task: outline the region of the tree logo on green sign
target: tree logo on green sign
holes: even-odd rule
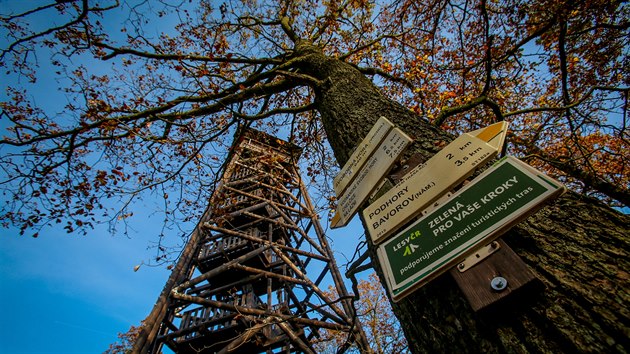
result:
[[[410,255],[420,248],[420,246],[410,242],[421,236],[421,231],[417,230],[408,235],[408,236],[399,242],[393,247],[393,251],[398,251],[404,249],[403,257]]]
[[[405,249],[403,256],[407,256],[415,252],[416,249],[420,247],[419,246],[414,244],[409,244]]]

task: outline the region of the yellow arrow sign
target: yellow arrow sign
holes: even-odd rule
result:
[[[480,139],[484,141],[489,145],[493,147],[499,152],[502,148],[507,134],[508,122],[502,121],[491,125],[487,127],[483,128],[467,133]]]
[[[368,228],[368,232],[375,243],[380,243],[397,230],[397,228],[418,215],[425,208],[466,178],[471,175],[474,170],[486,163],[496,156],[503,146],[508,126],[507,122],[500,122],[484,128],[463,134],[448,145],[430,159],[424,164],[413,169],[393,188],[375,201],[362,212]]]

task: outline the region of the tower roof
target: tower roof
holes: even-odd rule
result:
[[[258,144],[265,145],[274,149],[278,150],[284,154],[288,154],[295,160],[299,159],[302,152],[302,148],[295,144],[278,138],[267,133],[251,128],[243,126],[240,126],[236,132],[235,137],[234,146],[237,146],[241,144],[246,140],[251,140],[257,142]]]

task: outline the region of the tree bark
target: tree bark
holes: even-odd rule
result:
[[[573,193],[568,193],[516,226],[503,237],[543,284],[537,295],[520,300],[519,305],[490,314],[480,314],[473,311],[450,276],[446,273],[393,306],[407,337],[411,352],[507,352],[511,353],[544,352],[630,352],[630,293],[629,280],[630,218],[601,204],[596,200],[583,198]],[[403,106],[384,97],[370,80],[349,64],[325,56],[314,47],[298,47],[295,52],[304,56],[299,69],[324,83],[316,87],[316,103],[332,148],[340,165],[344,164],[354,148],[380,116],[387,117],[415,140],[410,152],[419,153],[427,159],[452,138]],[[371,259],[381,279],[383,274],[374,252],[375,248],[370,244]]]

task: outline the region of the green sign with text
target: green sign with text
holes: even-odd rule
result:
[[[502,160],[459,191],[447,201],[380,246],[377,252],[385,268],[391,293],[395,300],[398,300],[463,259],[467,254],[484,245],[504,232],[512,225],[528,215],[529,211],[535,210],[542,202],[562,192],[564,188],[561,184],[543,175],[526,164],[513,157],[509,157]]]

